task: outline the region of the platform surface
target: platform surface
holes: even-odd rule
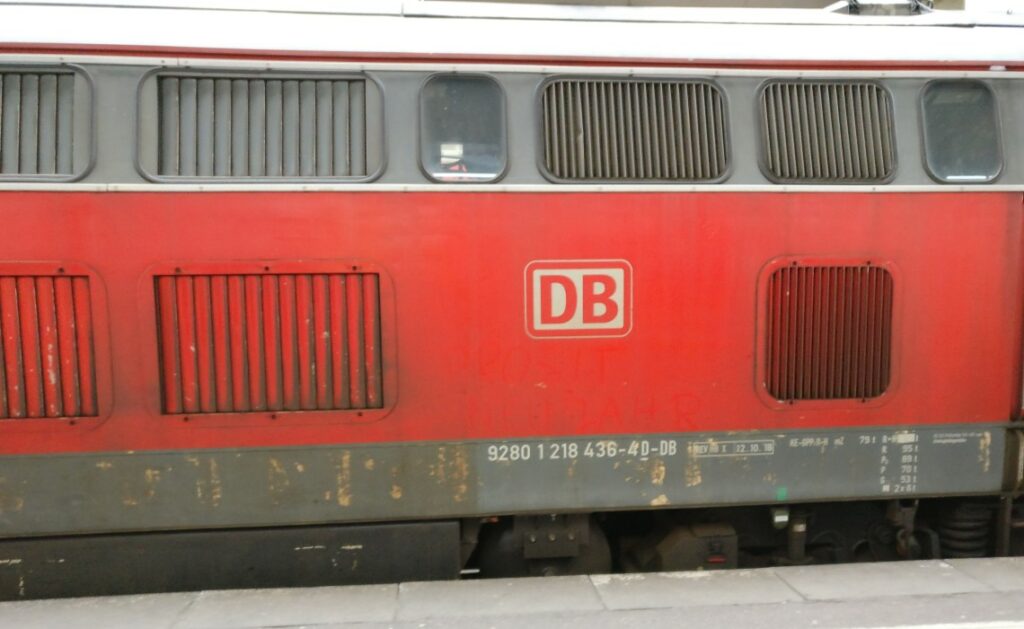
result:
[[[240,590],[0,603],[0,628],[135,628],[182,629],[284,627],[406,628],[410,629],[478,627],[511,628],[521,627],[599,629],[606,627],[669,628],[747,627],[836,629],[902,627],[949,629],[999,629],[1024,626],[1024,558],[1007,558],[813,566],[749,570],[409,583],[381,585],[261,590]]]

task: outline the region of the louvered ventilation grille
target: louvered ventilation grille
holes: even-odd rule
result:
[[[72,175],[73,169],[74,74],[69,73],[28,73],[0,72],[0,175]]]
[[[93,332],[89,282],[88,277],[56,276],[0,276],[0,373],[0,418],[45,418],[95,416],[97,412]]]
[[[182,275],[157,277],[156,282],[163,408],[169,414],[266,411],[371,409],[383,407],[378,274],[349,273],[324,275]]]
[[[268,177],[315,178],[361,177],[367,174],[366,159],[365,82],[361,80],[285,80],[165,77],[159,79],[159,174],[164,176],[250,178]]]
[[[888,387],[890,376],[893,301],[893,281],[890,273],[882,267],[866,266],[791,266],[780,268],[770,276],[767,289],[766,384],[771,395],[780,401],[849,399],[868,399],[881,395]]]
[[[542,99],[545,163],[548,171],[557,178],[578,181],[596,180],[623,181],[716,180],[726,173],[728,152],[724,100],[717,87],[699,82],[573,80],[551,82],[544,90]]]
[[[886,180],[893,173],[895,157],[890,95],[879,86],[869,83],[773,83],[763,90],[761,100],[762,129],[764,140],[764,161],[769,175],[781,181],[804,182],[876,182]]]

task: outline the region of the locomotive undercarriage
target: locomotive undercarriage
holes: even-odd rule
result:
[[[485,577],[537,576],[615,572],[707,570],[832,563],[961,558],[1024,554],[1024,502],[1014,503],[1009,496],[805,504],[781,507],[765,506],[606,513],[590,515],[517,516],[464,524],[465,548],[472,547],[467,572]]]
[[[13,539],[0,542],[0,600],[217,589],[314,586],[423,580],[747,568],[793,565],[1015,555],[1024,555],[1024,501],[1006,495],[912,500],[812,503],[783,506],[749,506],[697,509],[509,516],[442,521],[197,531]]]

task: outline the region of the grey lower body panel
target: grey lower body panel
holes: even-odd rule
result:
[[[447,518],[514,513],[630,509],[994,493],[1002,487],[1007,425],[950,425],[936,426],[727,433],[698,433],[483,441],[175,452],[94,453],[52,456],[12,456],[0,458],[0,538],[109,532],[272,526]]]
[[[6,540],[0,540],[0,600],[259,587],[305,587],[457,578],[461,566],[458,521],[428,522],[159,533]]]

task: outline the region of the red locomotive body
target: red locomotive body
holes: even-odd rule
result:
[[[14,193],[4,194],[5,254],[12,260],[46,259],[53,268],[82,263],[82,273],[95,278],[95,342],[103,415],[76,420],[24,419],[4,425],[7,454],[479,440],[681,432],[816,429],[899,425],[1000,424],[1018,403],[1021,239],[1020,193],[908,194],[792,193],[376,193]],[[187,391],[174,414],[162,412],[160,389],[168,370],[158,355],[155,277],[263,273],[294,275],[352,266],[382,270],[380,320],[386,407],[340,421],[327,412],[275,417],[263,408],[306,409],[311,385],[289,377],[286,357],[265,356],[259,368],[277,372],[250,412],[209,414],[217,385],[199,376],[204,363],[214,364],[213,342],[197,343],[198,329],[179,343],[197,346],[190,375],[183,364],[173,386]],[[758,309],[766,267],[783,257],[794,260],[892,264],[895,281],[892,357],[894,378],[882,400],[823,401],[812,408],[766,400],[757,387]],[[532,260],[628,260],[633,272],[633,327],[622,337],[537,339],[525,334],[524,269]],[[228,328],[245,325],[247,310],[229,312]],[[43,397],[26,406],[30,415],[45,415]],[[292,326],[291,335],[312,333],[309,321]],[[19,276],[18,263],[8,263],[8,273]],[[264,296],[279,310],[280,295]]]
[[[0,547],[26,560],[0,569],[0,597],[454,575],[469,565],[491,574],[684,567],[1009,552],[1020,488],[1024,239],[1024,81],[994,35],[992,59],[819,62],[800,57],[687,65],[681,55],[648,61],[550,58],[459,61],[454,70],[423,57],[367,62],[354,53],[213,52],[194,42],[172,63],[148,50],[12,44],[0,70],[0,163]],[[992,113],[999,163],[988,169],[985,150],[949,167],[932,130],[946,97]],[[483,104],[495,88],[498,122],[464,130],[434,102]],[[128,563],[133,576],[93,581],[110,561]],[[163,576],[139,576],[150,561],[169,566]],[[660,24],[627,26],[662,38]]]

